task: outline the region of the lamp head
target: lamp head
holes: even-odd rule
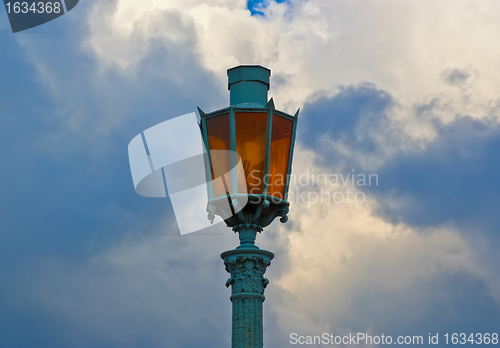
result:
[[[211,220],[217,215],[221,216],[229,226],[235,227],[243,223],[253,223],[264,228],[277,217],[281,217],[280,221],[285,222],[289,204],[287,197],[298,113],[293,116],[276,109],[272,99],[268,101],[270,70],[258,65],[241,65],[228,70],[228,88],[230,92],[230,106],[210,113],[205,113],[200,110],[201,128],[207,152],[207,167],[206,176],[208,184],[208,204],[207,211]]]

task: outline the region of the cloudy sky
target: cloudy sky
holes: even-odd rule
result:
[[[228,106],[227,69],[242,64],[260,64],[272,70],[270,95],[278,108],[291,114],[301,107],[293,169],[295,174],[377,174],[378,186],[297,184],[294,192],[362,191],[363,203],[293,202],[286,225],[276,221],[257,237],[257,245],[277,254],[266,275],[271,281],[266,291],[264,340],[267,347],[291,347],[290,334],[306,335],[368,333],[375,335],[427,335],[461,333],[499,333],[500,313],[500,163],[500,47],[500,8],[497,1],[407,1],[289,0],[283,1],[201,0],[83,0],[71,12],[47,24],[12,35],[6,12],[0,11],[0,347],[230,347],[231,316],[230,292],[224,285],[228,275],[218,254],[237,245],[237,236],[220,224],[201,233],[180,236],[169,199],[141,197],[134,192],[126,148],[133,136],[158,123],[196,110],[197,105],[207,112]]]

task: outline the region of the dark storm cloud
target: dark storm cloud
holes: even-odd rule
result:
[[[459,85],[465,82],[470,77],[470,73],[464,69],[447,69],[442,72],[442,77],[445,81],[446,82],[451,85]]]
[[[224,341],[229,338],[208,330],[196,338],[191,331],[191,316],[181,319],[180,313],[201,308],[182,309],[191,296],[173,288],[179,307],[173,315],[167,303],[156,323],[148,323],[139,319],[158,307],[156,302],[136,288],[136,282],[147,284],[148,279],[139,280],[126,269],[107,264],[104,256],[102,265],[92,265],[90,261],[95,255],[104,254],[126,238],[137,240],[153,233],[166,234],[156,238],[174,238],[178,233],[169,199],[144,198],[135,193],[129,167],[127,149],[129,141],[143,130],[169,118],[195,111],[197,105],[209,111],[223,105],[228,94],[223,87],[213,85],[219,83],[199,65],[198,57],[188,42],[184,46],[168,42],[151,43],[148,59],[139,62],[134,74],[124,74],[117,68],[101,69],[93,56],[86,53],[81,45],[85,33],[61,30],[68,26],[65,17],[47,24],[45,29],[57,34],[15,37],[0,34],[1,53],[0,58],[0,197],[0,275],[4,285],[0,290],[0,319],[4,324],[0,329],[0,345],[9,347],[134,346],[138,340],[149,346],[163,346],[174,336],[166,334],[162,323],[170,323],[173,328],[179,320],[186,331],[175,336],[180,342],[193,341]],[[219,272],[221,289],[226,278],[218,256],[214,253]],[[162,294],[181,280],[180,275],[176,280],[162,285],[158,290]],[[177,241],[164,244],[163,254],[183,243]],[[153,265],[151,279],[161,272]],[[221,292],[225,305],[229,307],[227,293]],[[100,325],[95,325],[95,318],[108,318]],[[138,299],[130,301],[131,294],[137,291]],[[124,317],[132,320],[131,325],[123,324]],[[115,278],[109,276],[121,272],[126,274]],[[142,328],[137,330],[138,321],[142,321]],[[207,317],[214,313],[205,309]]]
[[[395,103],[391,95],[384,91],[377,89],[374,85],[366,83],[356,86],[349,86],[341,87],[340,92],[331,98],[324,96],[318,98],[314,101],[304,105],[297,137],[303,144],[321,154],[320,159],[323,164],[330,164],[360,167],[359,160],[352,156],[341,153],[336,146],[333,146],[332,142],[344,144],[352,151],[373,156],[379,156],[383,151],[379,143],[378,137],[383,135],[386,142],[396,141],[397,135],[392,132],[387,115]]]
[[[353,167],[358,171],[376,171],[379,177],[380,186],[365,188],[378,199],[380,214],[396,223],[402,222],[421,227],[426,227],[449,223],[458,224],[466,223],[484,231],[497,231],[500,227],[500,217],[496,212],[500,203],[500,163],[497,158],[500,147],[500,125],[495,118],[479,120],[459,115],[450,123],[444,124],[431,113],[437,105],[436,100],[414,108],[415,118],[425,118],[434,128],[437,135],[423,150],[401,151],[404,138],[403,131],[390,124],[387,115],[396,105],[390,94],[371,85],[356,86],[345,87],[336,95],[330,98],[323,97],[304,106],[298,138],[304,145],[318,152],[320,163],[335,169],[340,162],[347,172]],[[387,147],[394,149],[393,155],[378,168],[360,160],[375,156],[384,156]],[[349,150],[339,151],[339,143]]]
[[[469,117],[457,117],[452,123],[438,125],[437,136],[422,152],[399,154],[380,169],[379,174],[385,188],[374,193],[380,198],[380,205],[382,212],[392,219],[406,222],[413,225],[424,226],[447,223],[463,223],[496,232],[500,227],[500,218],[497,212],[500,202],[500,165],[498,159],[498,152],[500,148],[500,124],[495,120],[475,120]],[[399,204],[387,204],[390,200]]]
[[[33,78],[37,74],[30,63],[15,57],[23,57],[26,52],[12,45],[1,58],[2,68],[2,83],[0,139],[3,183],[0,194],[8,199],[1,199],[1,211],[7,218],[7,229],[3,236],[16,244],[0,243],[1,247],[8,247],[3,256],[15,250],[18,255],[31,247],[47,253],[71,253],[85,248],[84,244],[95,238],[94,242],[112,239],[123,233],[123,229],[141,226],[154,216],[172,213],[167,200],[143,199],[134,192],[128,161],[127,144],[134,136],[149,127],[166,119],[195,110],[196,104],[203,104],[204,100],[193,100],[191,94],[161,79],[158,66],[151,66],[147,61],[139,67],[138,78],[131,79],[115,73],[100,75],[90,65],[89,57],[68,54],[65,60],[44,60],[49,51],[59,51],[64,43],[59,36],[39,38],[26,43],[29,53],[35,55],[52,75]],[[194,63],[189,87],[193,90],[211,85],[201,71],[197,75]],[[163,51],[151,53],[166,65]],[[55,95],[64,90],[63,96],[55,96],[48,87],[55,84]],[[65,74],[76,65],[85,68]],[[187,83],[191,75],[186,74]]]

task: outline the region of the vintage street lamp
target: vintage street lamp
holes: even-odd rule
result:
[[[264,300],[264,290],[269,281],[263,276],[273,257],[273,253],[258,248],[255,244],[256,234],[278,217],[282,223],[287,222],[288,205],[287,197],[298,114],[292,116],[276,109],[273,100],[266,100],[269,87],[270,69],[259,66],[242,65],[228,70],[230,97],[230,107],[207,114],[200,110],[202,134],[207,151],[206,163],[209,201],[207,206],[208,218],[213,221],[216,215],[220,216],[234,231],[239,233],[240,245],[235,249],[221,253],[227,271],[232,275],[225,284],[232,287],[232,348],[263,347],[262,304]],[[241,170],[235,170],[239,161]]]

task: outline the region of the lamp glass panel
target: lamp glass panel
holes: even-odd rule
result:
[[[236,152],[241,156],[247,188],[248,194],[263,194],[263,181],[265,168],[266,146],[267,124],[267,112],[235,112],[235,119],[236,141]],[[238,183],[244,182],[238,176]]]
[[[210,153],[210,164],[213,183],[214,198],[225,196],[231,186],[230,176],[227,176],[227,180],[223,176],[231,170],[230,134],[229,114],[224,114],[222,115],[210,118],[206,121],[207,127],[208,142]],[[225,150],[223,151],[216,151],[218,150]],[[218,180],[214,179],[222,178]]]
[[[277,198],[285,199],[286,180],[288,173],[289,158],[293,127],[293,121],[275,114],[274,113],[272,123],[270,162],[269,175],[267,179],[268,187],[268,194]]]

